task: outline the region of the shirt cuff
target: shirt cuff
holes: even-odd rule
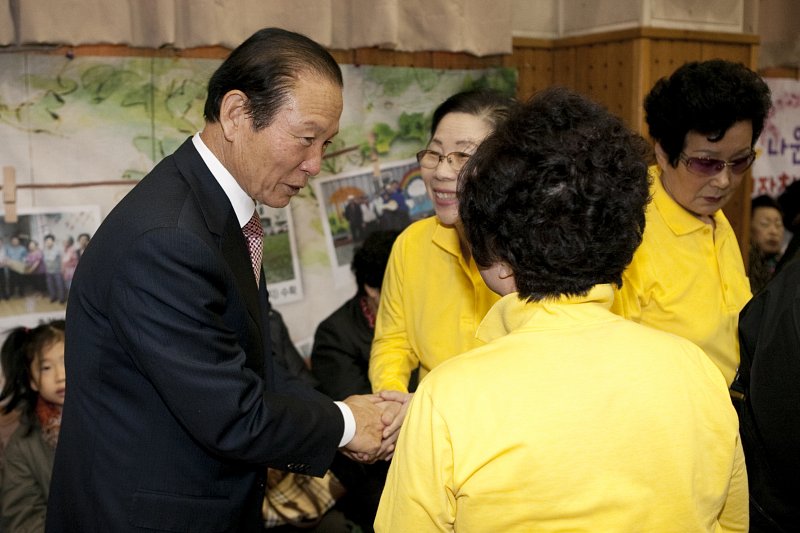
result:
[[[354,416],[350,408],[343,402],[333,402],[338,406],[342,413],[344,421],[344,432],[339,447],[347,446],[354,437],[356,430],[356,424]]]

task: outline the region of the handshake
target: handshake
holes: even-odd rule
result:
[[[356,423],[356,432],[354,438],[341,450],[343,454],[352,459],[364,463],[372,463],[379,460],[389,460],[393,455],[400,428],[405,417],[412,394],[398,391],[383,391],[377,394],[350,396],[344,400],[353,413]]]

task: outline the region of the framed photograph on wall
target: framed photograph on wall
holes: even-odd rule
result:
[[[101,222],[99,206],[71,206],[67,207],[35,207],[18,209],[16,222],[8,222],[0,210],[0,330],[4,331],[19,326],[33,327],[42,321],[64,317],[70,285],[81,256]]]
[[[316,180],[314,185],[319,203],[326,242],[336,281],[348,280],[350,264],[354,251],[369,234],[377,229],[402,230],[414,221],[431,216],[434,212],[432,203],[427,195],[417,162],[414,158],[381,165],[379,174],[370,167]]]
[[[299,259],[291,210],[290,207],[274,208],[259,203],[257,208],[264,232],[263,265],[271,305],[279,305],[302,300],[303,296]]]

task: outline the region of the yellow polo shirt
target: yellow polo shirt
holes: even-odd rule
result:
[[[486,287],[473,260],[465,261],[461,250],[456,229],[441,225],[437,217],[433,216],[410,225],[398,238],[393,247],[384,277],[369,366],[369,377],[373,391],[396,390],[407,392],[408,380],[413,369],[420,365],[420,379],[430,370],[442,362],[481,344],[474,336],[480,321],[499,296]]]
[[[502,298],[488,313],[477,333],[487,344],[439,365],[420,383],[404,422],[376,517],[375,529],[377,533],[451,531],[516,533],[578,531],[617,532],[747,532],[748,498],[746,470],[738,432],[738,421],[721,374],[700,349],[684,339],[625,320],[609,311],[612,295],[611,285],[598,285],[586,296],[539,303],[522,303],[515,292]]]
[[[648,206],[643,241],[623,275],[623,287],[616,291],[612,311],[636,322],[676,334],[690,340],[701,347],[722,372],[729,386],[732,382],[739,364],[738,314],[752,296],[737,239],[729,223],[721,210],[714,213],[715,228],[703,222],[684,209],[669,196],[661,184],[659,167],[653,166],[650,170],[653,200]]]

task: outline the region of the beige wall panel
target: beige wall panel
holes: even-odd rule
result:
[[[512,46],[512,7],[511,0],[493,0],[489,3],[482,0],[395,0],[397,7],[397,49],[406,50],[457,50],[479,55],[510,53]],[[374,21],[364,20],[360,24],[370,24]]]
[[[512,7],[512,31],[514,37],[541,38],[557,38],[559,33],[559,0],[513,0]]]
[[[560,30],[559,34],[561,37],[609,31],[640,26],[643,14],[643,0],[560,0]]]
[[[19,35],[21,43],[57,43],[76,44],[88,42],[119,43],[132,44],[132,26],[131,13],[127,0],[66,0],[55,2],[48,0],[26,0],[19,3]],[[92,35],[92,40],[87,42],[86,35]]]
[[[398,39],[397,35],[399,14],[396,0],[331,0],[333,9],[331,15],[332,26],[331,39],[331,45],[336,48],[345,49],[354,49],[363,47],[380,46],[396,48]]]
[[[649,9],[645,9],[645,18],[643,22],[645,26],[712,31],[743,32],[744,23],[744,0],[644,0],[644,4],[649,4]]]
[[[174,0],[176,7],[176,45],[180,48],[219,44],[231,48],[235,47],[257,30],[267,26],[278,26],[285,29],[302,33],[327,46],[331,46],[332,30],[332,9],[331,0],[319,0],[313,3],[294,2],[290,0],[274,0],[267,2],[260,0]]]
[[[10,0],[0,0],[0,46],[14,44],[15,40],[15,32],[11,14]]]

